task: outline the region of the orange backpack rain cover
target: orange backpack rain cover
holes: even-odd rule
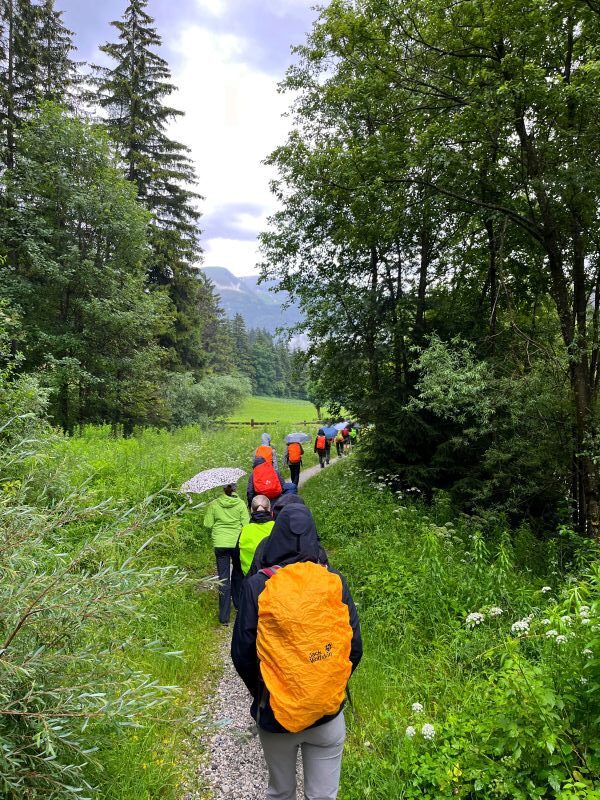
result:
[[[272,464],[273,462],[273,450],[271,446],[261,445],[256,449],[255,454],[255,458],[263,457],[267,463]]]
[[[348,607],[342,600],[342,583],[340,577],[323,566],[310,562],[302,562],[288,565],[276,571],[267,581],[258,599],[258,620],[257,649],[262,677],[270,694],[270,704],[276,719],[287,731],[295,733],[308,728],[323,716],[336,714],[342,704],[352,668],[350,654],[353,631],[350,624]]]

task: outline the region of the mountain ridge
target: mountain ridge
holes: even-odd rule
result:
[[[278,284],[274,281],[265,281],[259,284],[257,276],[235,276],[226,267],[201,267],[205,275],[211,280],[220,299],[221,305],[228,317],[231,318],[240,313],[248,328],[261,328],[273,333],[279,328],[292,327],[302,321],[302,315],[297,305],[292,303],[287,309],[283,307],[289,300],[289,294],[282,290],[272,291]]]

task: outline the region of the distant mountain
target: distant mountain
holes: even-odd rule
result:
[[[303,319],[299,308],[293,305],[286,309],[281,306],[288,300],[288,293],[283,291],[271,292],[269,288],[276,286],[276,282],[270,280],[259,285],[257,276],[236,277],[228,269],[220,267],[204,267],[203,271],[213,283],[221,301],[221,305],[228,317],[232,318],[239,313],[243,318],[248,328],[264,328],[273,334],[278,327],[291,327]]]

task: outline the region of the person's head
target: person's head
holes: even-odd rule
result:
[[[263,495],[256,495],[253,499],[251,505],[251,512],[254,513],[263,512],[267,512],[267,513],[271,511],[271,504],[270,499]]]
[[[318,562],[327,556],[321,548],[314,520],[310,511],[304,504],[292,503],[283,508],[277,517],[273,528],[265,543],[261,556],[261,562],[263,566],[270,566],[274,564],[291,563],[295,561],[308,560]]]
[[[270,446],[271,444],[271,436],[267,433],[266,432],[262,434],[261,439],[261,444],[265,446]]]
[[[224,486],[224,494],[230,497],[237,492],[237,485],[235,484],[228,484]]]
[[[283,494],[275,500],[272,507],[273,516],[275,520],[283,508],[290,504],[297,503],[295,504],[305,505],[303,498],[297,494],[290,493],[288,494]]]
[[[324,429],[322,428],[321,427],[318,431],[318,435],[325,435]]]

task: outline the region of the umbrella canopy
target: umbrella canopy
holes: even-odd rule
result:
[[[338,423],[334,426],[336,430],[336,431],[340,431],[349,426],[350,422],[348,421],[344,421],[346,422],[342,422]]]
[[[246,474],[245,471],[238,468],[214,468],[200,472],[181,486],[181,493],[201,493],[217,487],[222,487],[230,484],[234,484]]]
[[[323,429],[324,435],[329,439],[334,438],[336,435],[338,430],[337,427],[333,426],[324,426]]]
[[[298,443],[303,444],[311,441],[311,437],[309,434],[302,432],[293,432],[284,437],[287,444],[294,443]]]

